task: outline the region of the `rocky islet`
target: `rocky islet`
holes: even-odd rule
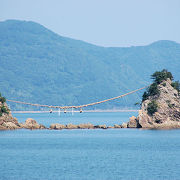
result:
[[[138,128],[159,129],[163,129],[180,128],[180,98],[178,90],[173,87],[173,83],[171,79],[167,78],[169,79],[165,80],[158,84],[157,88],[159,93],[158,95],[149,96],[147,99],[142,102],[141,108],[137,117],[131,117],[129,122],[128,123],[128,127],[131,128]],[[152,113],[148,111],[149,104],[152,104],[152,101],[156,103],[157,107],[156,112]]]
[[[155,76],[153,84],[149,87],[148,92],[144,93],[139,113],[137,117],[131,116],[128,123],[116,124],[114,126],[100,125],[94,125],[89,123],[85,124],[78,124],[80,125],[70,124],[64,125],[59,123],[51,124],[49,128],[48,128],[41,124],[38,124],[33,118],[29,118],[23,123],[19,123],[17,119],[13,117],[5,101],[5,98],[1,96],[0,107],[1,111],[0,122],[0,130],[6,130],[23,129],[21,128],[28,129],[52,129],[56,130],[69,129],[106,129],[115,128],[113,129],[122,128],[135,128],[158,129],[163,129],[180,128],[180,86],[179,82],[172,82],[173,78],[171,73],[166,70],[160,72],[156,72],[151,76]]]

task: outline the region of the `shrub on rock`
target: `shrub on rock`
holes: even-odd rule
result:
[[[151,100],[153,101],[149,103],[147,109],[147,110],[150,115],[153,115],[156,111],[157,113],[158,106],[157,102],[155,100]]]

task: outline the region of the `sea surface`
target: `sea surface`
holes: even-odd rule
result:
[[[105,130],[101,129],[89,130],[80,130],[26,130],[0,131],[0,179],[3,180],[86,180],[171,180],[180,180],[180,130],[151,130],[129,129],[109,129]],[[32,117],[38,122],[48,126],[53,123],[59,123],[66,124],[70,123],[77,124],[89,122],[95,124],[105,124],[109,125],[118,124],[128,121],[129,117],[138,113],[134,112],[125,112],[107,113],[75,113],[72,117],[71,113],[58,115],[58,113],[20,114],[13,114],[20,122],[24,122],[26,118]]]

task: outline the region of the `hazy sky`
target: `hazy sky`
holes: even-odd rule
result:
[[[145,45],[158,40],[172,40],[180,43],[180,0],[0,0],[0,21],[8,19],[31,20],[41,24],[53,31],[63,36],[69,37],[86,41],[97,45],[106,46],[124,46]]]

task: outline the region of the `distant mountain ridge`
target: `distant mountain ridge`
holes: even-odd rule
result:
[[[166,68],[174,74],[175,79],[180,80],[180,44],[172,41],[158,41],[146,46],[120,48],[116,47],[102,47],[93,45],[82,41],[60,36],[54,33],[41,25],[34,22],[13,20],[8,20],[0,23],[0,86],[0,92],[9,99],[12,99],[41,104],[60,105],[75,105],[84,104],[116,96],[135,89],[145,86],[152,81],[148,78],[154,71]],[[134,103],[140,100],[141,93],[137,93],[127,97],[95,107],[100,109],[113,108],[118,108],[133,107]],[[22,109],[21,105],[16,105],[12,104],[13,109]],[[30,107],[23,107],[26,109]]]

